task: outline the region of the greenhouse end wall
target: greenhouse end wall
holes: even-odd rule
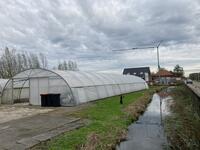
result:
[[[8,79],[0,79],[0,103],[1,105],[1,100],[2,92],[5,86],[8,81]]]
[[[91,101],[113,96],[136,91],[142,90],[148,88],[148,86],[144,80],[138,77],[130,75],[122,75],[108,74],[96,73],[77,71],[60,71],[56,70],[36,69],[30,69],[15,75],[12,79],[11,78],[3,91],[2,95],[3,103],[13,103],[17,100],[20,101],[20,99],[25,98],[29,99],[29,103],[33,105],[41,105],[41,101],[40,94],[56,93],[61,95],[61,106],[68,106],[75,105]],[[21,89],[21,91],[16,91],[16,89]]]

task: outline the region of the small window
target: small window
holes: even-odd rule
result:
[[[140,72],[140,74],[143,74],[143,72]]]

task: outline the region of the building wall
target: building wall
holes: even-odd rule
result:
[[[154,77],[154,79],[153,79],[155,84],[160,84],[167,85],[175,82],[176,79],[173,77]]]

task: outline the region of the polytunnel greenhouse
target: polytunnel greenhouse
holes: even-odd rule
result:
[[[144,80],[138,77],[131,75],[121,75],[101,73],[96,73],[77,71],[60,71],[56,70],[36,69],[29,69],[18,74],[8,81],[5,87],[2,92],[2,103],[13,103],[23,101],[27,101],[33,105],[41,105],[41,94],[54,93],[60,94],[60,101],[62,106],[70,106],[79,104],[91,101],[108,97],[141,90],[148,88],[148,86]]]
[[[1,102],[1,97],[2,91],[8,80],[6,79],[0,79],[0,104]]]
[[[9,79],[0,79],[0,93],[1,93],[8,80]]]

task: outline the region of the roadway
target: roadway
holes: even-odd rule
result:
[[[193,80],[193,84],[187,84],[187,85],[200,99],[200,82],[194,81]]]

